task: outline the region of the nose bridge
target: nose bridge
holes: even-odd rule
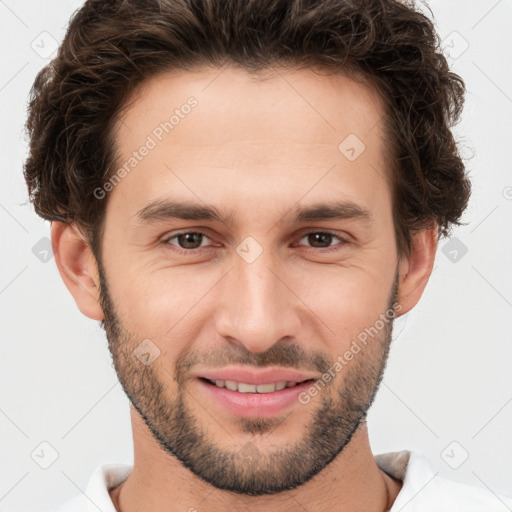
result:
[[[268,250],[263,251],[253,260],[255,248],[250,246],[244,254],[243,242],[237,249],[232,270],[229,274],[229,280],[225,284],[223,305],[219,311],[217,328],[220,335],[234,339],[246,346],[249,350],[257,352],[263,351],[269,348],[283,337],[288,336],[296,337],[299,321],[296,305],[297,300],[294,295],[283,282],[285,278],[279,274],[280,266],[275,255]],[[252,257],[246,256],[252,252]]]

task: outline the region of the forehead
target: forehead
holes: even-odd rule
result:
[[[362,82],[356,82],[345,75],[310,69],[301,70],[274,68],[256,73],[250,73],[243,69],[226,66],[222,68],[199,68],[192,71],[177,71],[162,73],[143,82],[136,88],[123,111],[121,121],[118,125],[120,141],[129,143],[133,137],[150,132],[162,122],[166,121],[192,97],[197,101],[197,106],[193,108],[193,123],[179,123],[174,126],[170,139],[179,142],[181,134],[184,139],[194,133],[194,144],[209,145],[232,140],[234,135],[240,140],[247,136],[254,142],[256,134],[263,140],[267,133],[273,135],[280,132],[285,138],[304,143],[317,142],[334,143],[348,131],[356,133],[363,139],[369,139],[368,129],[374,129],[381,119],[384,112],[382,100],[376,89]],[[208,123],[205,130],[197,131],[202,123]],[[296,124],[296,116],[306,123]]]
[[[360,189],[386,186],[386,148],[383,122],[384,106],[377,90],[342,75],[328,75],[317,70],[288,70],[277,68],[253,74],[238,68],[226,67],[163,73],[144,82],[128,102],[116,126],[117,164],[125,169],[125,176],[112,192],[112,201],[118,195],[130,200],[116,205],[124,209],[129,202],[132,211],[139,210],[147,199],[161,197],[178,189],[191,198],[222,190],[224,199],[233,199],[233,193],[249,195],[256,201],[272,192],[285,191],[297,201],[307,188],[314,189],[312,195],[330,190],[334,194],[343,176],[346,194],[356,193],[349,183],[359,183]]]

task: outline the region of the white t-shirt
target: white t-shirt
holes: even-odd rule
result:
[[[389,475],[402,481],[403,486],[389,512],[501,512],[512,511],[512,497],[505,496],[484,488],[475,487],[447,479],[436,474],[424,456],[418,453],[405,450],[398,452],[393,452],[376,455],[375,459],[379,467]],[[131,466],[124,464],[99,465],[91,476],[84,493],[58,508],[56,512],[116,512],[108,492],[112,488],[125,480],[131,471]]]

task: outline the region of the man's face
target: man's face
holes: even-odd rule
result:
[[[107,206],[100,273],[105,326],[117,373],[130,399],[161,446],[201,478],[222,489],[249,494],[267,494],[297,487],[322,470],[348,443],[370,407],[383,372],[393,327],[389,314],[396,297],[398,259],[393,224],[391,190],[386,180],[381,102],[375,92],[342,76],[328,77],[308,71],[283,71],[259,82],[244,71],[228,68],[168,74],[149,80],[125,112],[116,135],[120,168],[137,152],[127,174],[110,193]],[[179,203],[216,210],[224,220],[167,215],[179,209],[172,207],[155,214],[154,204]],[[326,215],[327,209],[309,210],[341,204],[338,216]],[[178,108],[172,128],[162,126]],[[192,108],[181,108],[191,96],[196,102]]]

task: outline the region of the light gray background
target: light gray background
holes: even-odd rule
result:
[[[512,0],[437,0],[429,2],[455,71],[465,79],[468,91],[465,115],[455,131],[467,157],[475,191],[464,219],[469,225],[454,230],[451,242],[441,242],[432,279],[418,308],[396,322],[394,342],[386,374],[368,421],[374,453],[406,449],[422,452],[441,475],[512,496],[512,320],[512,232],[512,184],[511,155],[512,79],[510,55],[512,48]],[[50,225],[37,217],[28,203],[22,168],[27,146],[23,130],[29,89],[37,72],[48,60],[43,53],[51,50],[52,38],[60,42],[71,13],[81,5],[81,1],[24,1],[0,0],[0,41],[2,50],[0,76],[1,131],[0,136],[0,218],[1,230],[0,303],[1,318],[0,389],[0,511],[50,510],[83,490],[90,474],[99,463],[132,461],[132,444],[127,401],[113,371],[104,333],[96,322],[82,316],[60,278],[51,253],[44,263],[44,238],[49,236]],[[47,470],[38,465],[51,462],[52,450],[41,442],[49,443],[59,456]],[[470,455],[457,470],[450,468],[463,460],[466,452]]]

